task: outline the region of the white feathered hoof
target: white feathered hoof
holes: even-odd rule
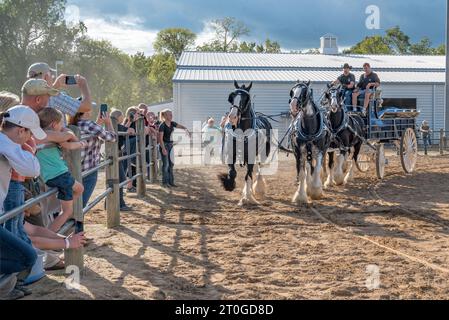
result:
[[[307,207],[307,208],[311,206],[311,202],[308,197],[307,194],[302,194],[301,192],[297,191],[293,197],[292,202],[294,204],[300,206]]]
[[[329,177],[325,182],[324,185],[324,189],[328,189],[332,188],[335,184],[335,181]]]
[[[334,180],[336,185],[339,186],[344,185],[345,181],[345,177],[344,177],[343,173],[339,174],[336,173],[334,176]]]
[[[259,204],[257,200],[253,197],[252,183],[251,179],[248,179],[243,190],[243,193],[242,198],[239,203],[239,206],[253,205],[257,205]]]
[[[258,199],[264,199],[266,194],[266,184],[265,180],[262,176],[258,176],[256,181],[253,186],[253,193],[257,200]]]
[[[250,197],[246,198],[242,198],[239,202],[238,204],[240,207],[251,206],[259,205],[259,202],[255,199],[253,197]]]

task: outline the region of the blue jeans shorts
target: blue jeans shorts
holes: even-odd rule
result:
[[[72,201],[73,199],[73,187],[75,183],[75,180],[70,173],[71,172],[68,172],[46,182],[46,185],[52,188],[57,188],[58,190],[58,199],[62,201]]]

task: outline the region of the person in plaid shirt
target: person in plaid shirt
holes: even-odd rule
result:
[[[114,130],[109,113],[99,114],[96,122],[90,120],[92,115],[91,111],[84,113],[78,113],[70,120],[70,124],[78,126],[80,129],[82,136],[90,135],[94,136],[86,140],[87,146],[81,150],[82,168],[82,172],[95,168],[100,164],[101,160],[101,153],[100,155],[101,145],[105,142],[115,142],[117,139],[117,135]],[[88,176],[83,179],[84,190],[83,197],[83,207],[86,207],[95,188],[98,177],[98,171]]]

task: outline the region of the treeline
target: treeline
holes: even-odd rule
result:
[[[44,61],[54,66],[56,62],[62,60],[64,64],[58,68],[61,73],[79,73],[87,77],[95,101],[123,109],[141,102],[152,103],[172,99],[172,79],[176,69],[176,61],[184,50],[209,51],[215,52],[276,53],[281,52],[281,46],[278,42],[268,39],[262,43],[241,41],[242,37],[250,35],[250,29],[242,22],[230,17],[212,21],[210,26],[214,35],[213,40],[199,46],[196,45],[197,35],[188,29],[172,28],[160,31],[153,46],[156,51],[151,57],[141,53],[129,55],[114,47],[110,42],[93,40],[87,36],[87,27],[81,22],[75,25],[67,23],[64,17],[67,0],[1,0],[0,5],[0,90],[8,90],[18,94],[25,79],[28,66],[37,61]],[[401,31],[398,26],[387,31],[385,36],[368,37],[345,52],[356,54],[444,54],[445,46],[433,48],[429,39],[423,38],[419,43],[411,43],[410,38]],[[311,50],[305,53],[315,53],[319,50]]]
[[[59,66],[59,72],[71,73],[76,72],[85,76],[88,80],[95,101],[108,104],[122,109],[141,102],[152,103],[172,99],[172,80],[176,67],[176,61],[184,50],[218,51],[229,52],[280,52],[280,44],[267,39],[263,44],[242,42],[238,40],[243,36],[249,34],[249,29],[242,23],[233,18],[226,18],[214,21],[211,25],[216,35],[212,41],[200,47],[195,47],[196,34],[187,29],[173,28],[160,31],[154,45],[156,52],[153,56],[147,56],[142,53],[129,55],[114,47],[110,42],[93,40],[87,36],[87,27],[81,22],[76,25],[71,25],[66,22],[64,16],[67,0],[5,0],[0,2],[0,90],[6,90],[19,94],[21,86],[24,82],[28,66],[37,61],[44,61],[54,66],[57,61],[63,61],[63,65]]]
[[[349,49],[344,51],[345,54],[372,54],[395,55],[399,54],[404,55],[408,54],[413,55],[445,55],[445,51],[446,49],[444,43],[436,47],[432,47],[432,43],[428,37],[424,37],[419,41],[415,43],[412,43],[410,37],[401,30],[399,26],[394,27],[386,30],[385,35],[378,35],[367,37]]]

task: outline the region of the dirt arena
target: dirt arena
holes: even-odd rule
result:
[[[403,173],[397,158],[391,156],[385,180],[379,184],[373,169],[367,174],[356,173],[356,181],[345,187],[335,188],[326,193],[325,199],[315,204],[314,209],[300,209],[290,204],[295,188],[294,158],[282,159],[278,176],[268,177],[268,198],[260,206],[242,209],[236,206],[241,194],[222,191],[216,178],[217,173],[226,171],[225,167],[210,167],[178,169],[176,174],[180,188],[173,192],[149,185],[146,199],[127,198],[136,211],[122,214],[122,226],[114,230],[107,230],[103,224],[107,219],[100,205],[87,218],[86,232],[90,240],[85,259],[86,273],[81,281],[81,291],[67,290],[64,284],[65,276],[63,272],[54,272],[33,286],[34,293],[30,299],[443,299],[449,298],[449,156],[434,156],[428,157],[420,156],[417,173],[407,176]],[[366,284],[370,276],[367,269],[370,265],[378,266],[380,274],[380,288],[371,290]],[[238,186],[242,186],[243,172],[240,168]]]

